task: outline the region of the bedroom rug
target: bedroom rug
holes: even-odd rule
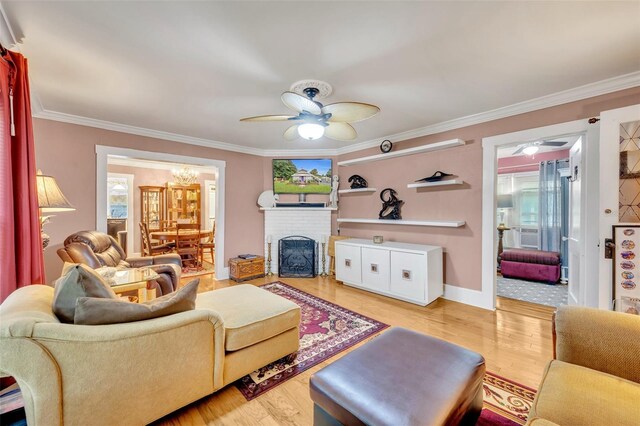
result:
[[[558,284],[553,285],[532,281],[508,278],[497,276],[497,295],[503,297],[549,306],[558,307],[562,304],[567,304],[568,296],[568,285]]]
[[[273,282],[260,287],[264,289],[293,301],[301,307],[300,348],[294,360],[287,363],[287,357],[274,362],[238,380],[236,386],[248,401],[308,369],[345,350],[388,327],[388,325],[362,315],[280,282]]]

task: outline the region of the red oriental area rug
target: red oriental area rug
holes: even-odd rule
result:
[[[301,307],[302,315],[300,331],[300,349],[292,362],[285,357],[238,380],[235,385],[247,400],[251,400],[295,376],[387,328],[388,325],[332,303],[280,282],[273,282],[260,287],[293,301]],[[477,423],[478,426],[513,426],[525,424],[527,416],[531,407],[536,391],[491,373],[487,372],[483,380],[484,406],[481,416]]]
[[[294,360],[290,363],[284,358],[270,364],[240,379],[235,384],[248,401],[259,395],[373,335],[388,327],[388,325],[380,322],[337,305],[280,282],[274,282],[260,287],[292,301],[301,307],[300,342],[300,348]]]

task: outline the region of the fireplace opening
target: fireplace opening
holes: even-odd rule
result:
[[[292,236],[281,238],[278,243],[278,273],[279,277],[291,277],[300,278],[317,277],[317,272],[316,262],[317,254],[317,244],[313,239],[302,236]]]

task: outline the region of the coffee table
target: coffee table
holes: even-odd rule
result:
[[[113,277],[107,279],[113,291],[117,294],[119,294],[130,291],[137,291],[139,303],[154,299],[156,293],[155,289],[147,289],[147,282],[158,279],[159,275],[151,269],[147,268],[130,268],[116,271]]]

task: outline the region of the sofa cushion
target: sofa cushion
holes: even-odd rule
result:
[[[299,325],[300,321],[300,306],[284,298],[254,286],[244,284],[199,294],[196,300],[196,309],[211,309],[217,311],[224,320],[225,332],[225,349],[230,352],[247,347],[275,336]]]
[[[509,249],[503,251],[500,255],[501,260],[534,264],[556,265],[561,264],[560,253],[540,250],[520,249]]]
[[[199,283],[199,279],[195,279],[175,292],[166,295],[141,304],[133,303],[119,299],[110,299],[87,297],[81,297],[77,299],[74,321],[75,324],[90,325],[115,324],[145,320],[169,315],[194,309],[196,296]]]
[[[543,378],[529,415],[531,419],[538,417],[562,425],[637,425],[640,418],[640,384],[576,365],[554,360],[547,367],[544,373]],[[627,354],[632,357],[637,354]]]
[[[53,311],[61,322],[70,323],[74,323],[74,318],[77,299],[81,297],[92,297],[112,299],[117,299],[117,296],[111,288],[98,273],[86,265],[66,263],[63,268],[62,275],[55,283],[55,290],[53,302]]]

